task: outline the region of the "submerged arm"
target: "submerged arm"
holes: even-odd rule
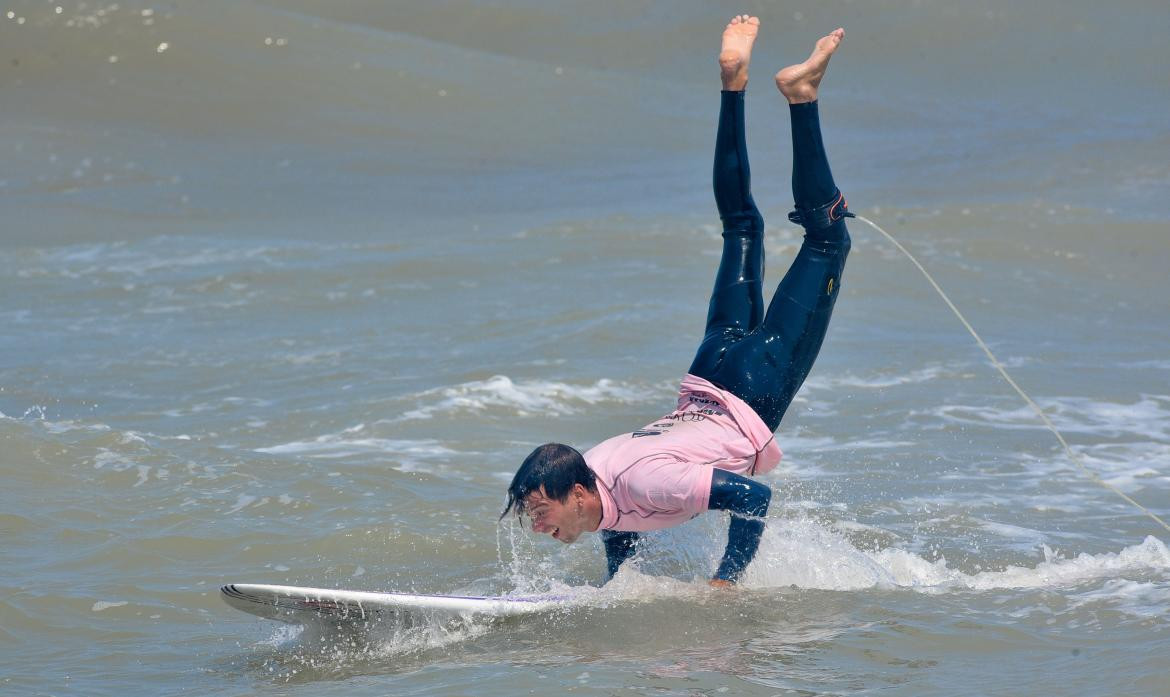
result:
[[[764,527],[763,517],[767,511],[771,497],[770,487],[740,475],[716,468],[713,474],[708,508],[712,510],[726,510],[732,513],[728,534],[728,543],[722,560],[714,576],[715,580],[735,583],[755,556]]]
[[[613,577],[622,563],[634,553],[636,544],[639,538],[638,533],[621,531],[601,530],[601,537],[606,554],[608,575],[607,580]]]

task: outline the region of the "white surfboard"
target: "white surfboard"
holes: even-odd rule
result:
[[[526,596],[461,596],[371,592],[260,584],[229,584],[221,587],[222,597],[229,606],[263,618],[297,624],[316,618],[339,621],[359,621],[393,617],[404,619],[420,619],[425,617],[460,616],[474,615],[503,617],[529,614],[550,609],[564,602],[566,597],[550,595]]]

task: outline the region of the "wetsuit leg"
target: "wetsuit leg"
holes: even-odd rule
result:
[[[804,242],[792,265],[778,286],[760,327],[747,337],[724,349],[723,360],[707,379],[719,384],[746,401],[773,431],[810,370],[820,350],[840,287],[841,274],[850,248],[850,239],[842,217],[821,228],[816,223],[806,223]],[[832,202],[839,195],[831,174],[821,137],[817,102],[791,105],[794,160],[793,191],[798,209],[813,209]]]
[[[837,191],[829,165],[820,127],[818,101],[789,105],[791,126],[793,153],[792,186],[794,201],[797,208],[810,209],[830,201]]]
[[[723,228],[723,250],[709,306],[704,338],[690,369],[692,374],[707,378],[715,371],[726,347],[742,338],[762,323],[765,308],[762,293],[764,265],[763,234],[764,222],[750,194],[750,172],[745,140],[744,91],[725,91],[721,92],[721,106],[716,140],[713,173],[713,189]]]

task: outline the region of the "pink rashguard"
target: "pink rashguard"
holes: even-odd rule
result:
[[[751,407],[734,395],[697,376],[688,374],[681,382],[677,409],[639,430],[607,439],[584,454],[587,466],[596,474],[603,512],[599,529],[622,531],[643,531],[667,528],[684,522],[707,510],[714,467],[746,476],[768,472],[776,467],[783,455],[772,433]]]

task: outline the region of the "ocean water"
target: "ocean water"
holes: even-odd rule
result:
[[[1170,517],[1170,217],[1164,206],[1170,191],[1170,8],[1163,3],[851,2],[375,2],[371,0],[180,0],[164,3],[23,0],[0,7],[0,159],[0,477],[0,693],[18,695],[638,695],[1170,695],[1170,532],[1082,474],[905,257],[860,220],[851,222],[854,246],[831,330],[817,364],[778,432],[786,459],[764,479],[776,492],[761,550],[739,589],[716,592],[703,583],[721,554],[727,519],[712,514],[652,536],[639,558],[603,588],[603,556],[596,538],[566,547],[497,518],[511,474],[532,446],[556,439],[584,448],[666,413],[698,341],[720,244],[709,171],[719,87],[714,59],[723,22],[741,10],[762,16],[747,105],[755,194],[768,222],[769,278],[777,281],[801,236],[786,220],[790,158],[786,111],[768,78],[837,25],[849,32],[822,88],[823,124],[835,175],[855,211],[879,223],[920,258],[1095,474],[1164,518]],[[217,593],[229,581],[440,593],[561,592],[574,601],[536,617],[439,622],[354,633],[279,625],[228,609]]]

